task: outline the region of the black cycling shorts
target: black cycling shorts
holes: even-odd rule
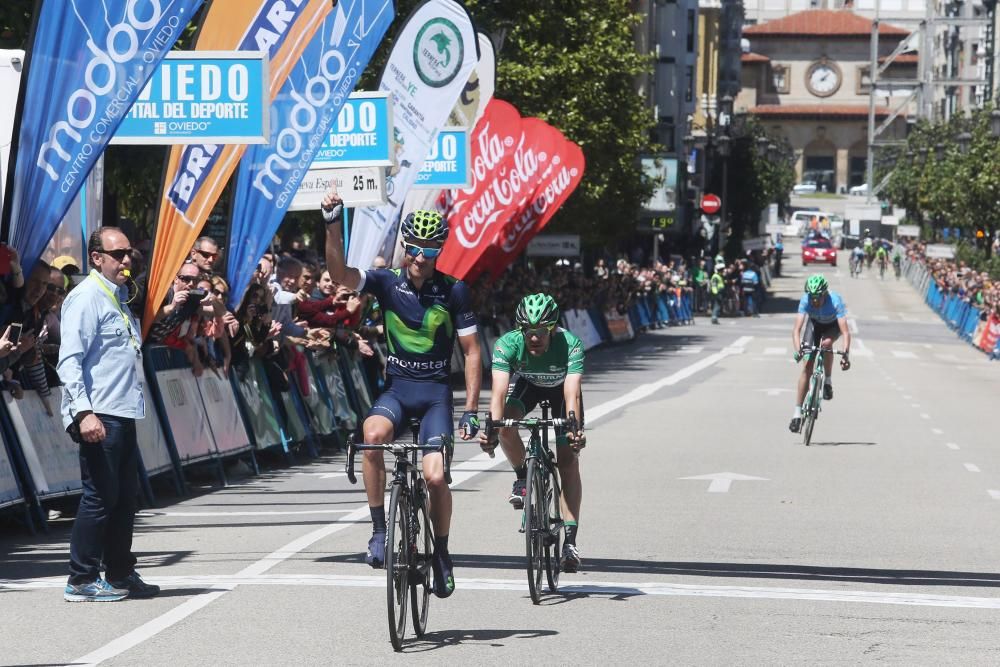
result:
[[[415,381],[389,375],[383,392],[377,399],[368,414],[383,416],[392,422],[394,439],[406,439],[409,434],[409,420],[418,417],[421,421],[418,442],[425,445],[448,444],[453,440],[454,425],[453,420],[453,401],[452,392],[449,384],[421,381]]]
[[[550,408],[549,417],[567,418],[563,385],[552,387],[543,387],[532,384],[522,377],[518,377],[517,381],[508,391],[506,404],[516,406],[522,409],[524,415],[528,415],[541,401],[548,401]],[[556,429],[557,445],[566,445],[565,429]],[[583,427],[583,400],[581,395],[579,403],[581,414],[576,417]]]
[[[833,342],[839,339],[841,332],[837,319],[829,323],[821,323],[809,317],[802,340],[803,344],[811,343],[812,346],[819,347],[823,338],[831,338]]]

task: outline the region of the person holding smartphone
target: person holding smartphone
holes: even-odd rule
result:
[[[63,598],[69,602],[116,601],[126,597],[145,598],[159,594],[159,587],[145,583],[135,569],[137,560],[132,551],[133,527],[137,504],[138,454],[136,420],[145,418],[140,325],[129,309],[126,283],[131,273],[132,249],[127,238],[119,228],[104,227],[91,235],[88,244],[88,259],[92,269],[87,278],[67,296],[62,309],[62,337],[57,371],[64,385],[62,408],[63,425],[78,444],[83,493],[71,534],[69,576]]]

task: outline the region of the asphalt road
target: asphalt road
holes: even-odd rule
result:
[[[579,541],[585,562],[580,574],[563,576],[563,590],[533,607],[527,594],[518,514],[504,502],[513,477],[506,465],[459,444],[451,543],[459,588],[449,600],[432,600],[428,635],[407,641],[401,657],[393,653],[386,630],[384,577],[361,563],[370,528],[362,492],[344,479],[340,456],[276,470],[142,514],[134,544],[144,577],[166,588],[157,599],[98,605],[66,604],[61,598],[67,556],[66,525],[43,537],[0,535],[0,664],[217,665],[367,664],[387,662],[473,664],[549,663],[766,664],[800,663],[993,664],[1000,662],[1000,572],[996,514],[1000,511],[1000,454],[994,413],[999,369],[948,331],[904,281],[849,278],[847,268],[818,268],[846,298],[855,335],[854,369],[834,374],[835,400],[826,404],[809,448],[787,431],[797,368],[791,360],[790,328],[805,274],[792,250],[764,317],[657,330],[630,344],[589,354],[586,386],[590,442],[582,457],[585,494]]]

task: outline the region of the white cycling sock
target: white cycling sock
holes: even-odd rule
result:
[[[828,377],[826,377],[824,385],[827,386],[832,386],[832,379]]]
[[[802,417],[802,413],[801,406],[797,405],[796,405],[794,410],[793,417],[794,418],[800,418]]]

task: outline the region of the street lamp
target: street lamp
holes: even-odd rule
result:
[[[991,133],[994,138],[1000,138],[1000,109],[994,109],[990,115],[990,123]]]
[[[728,125],[731,121],[734,99],[731,95],[727,94],[719,101],[720,125]]]
[[[964,155],[968,153],[972,139],[972,135],[968,131],[964,131],[957,135],[956,139],[960,152]]]
[[[935,157],[937,161],[941,161],[944,157],[945,151],[945,147],[943,143],[937,143],[935,146]]]
[[[716,140],[718,154],[722,157],[727,157],[730,155],[731,147],[731,138],[726,135],[720,135]]]
[[[760,158],[766,158],[768,153],[769,141],[766,137],[761,136],[756,140],[757,148],[757,153]]]
[[[781,156],[778,147],[773,143],[768,143],[767,150],[769,157],[772,162],[777,160]]]
[[[928,147],[920,147],[918,150],[918,160],[920,165],[922,166],[925,164],[929,151]]]

